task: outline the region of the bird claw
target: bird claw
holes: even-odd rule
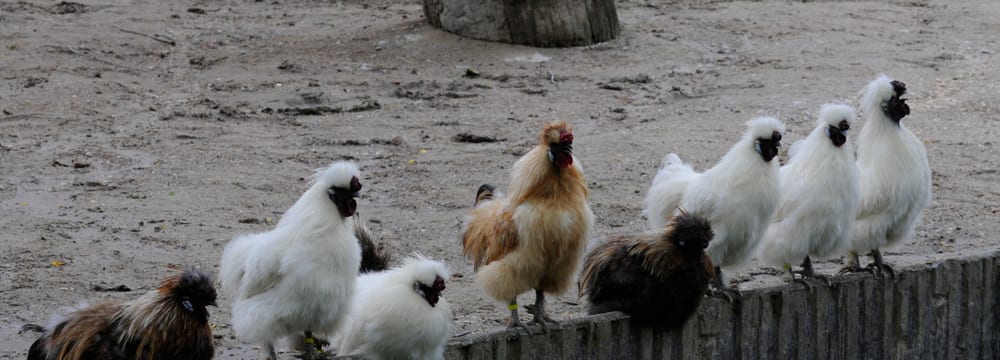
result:
[[[861,268],[858,264],[847,264],[838,271],[838,274],[842,274],[841,275],[850,273],[854,273],[866,270],[866,269]]]
[[[527,327],[522,323],[521,322],[513,323],[515,322],[511,322],[507,324],[507,329],[524,329]]]
[[[532,323],[538,324],[544,327],[549,323],[556,324],[559,322],[546,315],[543,309],[540,309],[534,305],[529,304],[524,306],[527,312],[533,315]]]
[[[897,277],[896,272],[893,267],[887,264],[883,263],[880,264],[876,263],[870,263],[864,270],[869,271],[874,275],[881,275],[884,273],[888,273],[892,279]]]
[[[808,290],[812,291],[812,286],[807,282],[810,280],[822,280],[826,283],[827,287],[832,287],[832,282],[828,276],[820,274],[810,273],[806,271],[793,271],[793,282],[797,282],[803,284]],[[797,278],[794,278],[795,273],[801,277]]]
[[[811,292],[813,290],[812,285],[810,285],[808,280],[804,277],[800,278],[795,278],[794,277],[793,282],[799,283],[804,285],[807,291]]]

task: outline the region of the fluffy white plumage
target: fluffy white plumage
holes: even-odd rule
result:
[[[360,262],[360,248],[354,234],[353,214],[344,215],[332,199],[332,188],[347,189],[360,188],[360,172],[355,164],[348,162],[335,162],[327,168],[318,170],[310,182],[310,187],[282,217],[274,229],[268,232],[235,237],[226,247],[221,260],[220,279],[224,293],[232,302],[232,319],[234,332],[243,341],[271,346],[280,338],[304,331],[333,333],[341,323],[349,307]],[[347,194],[345,199],[353,204],[353,197]]]
[[[770,139],[775,132],[784,133],[784,125],[774,117],[762,117],[747,122],[748,129],[742,137],[715,166],[703,173],[696,173],[691,166],[683,163],[677,155],[669,154],[655,177],[645,200],[644,212],[648,219],[650,229],[662,229],[680,207],[690,214],[707,218],[712,225],[715,236],[706,250],[715,265],[724,269],[742,265],[752,256],[779,202],[779,161],[765,161],[760,152],[754,150],[760,139]]]
[[[388,359],[427,360],[442,359],[451,328],[451,309],[444,297],[439,297],[434,307],[416,291],[418,283],[430,288],[437,280],[448,281],[451,274],[444,263],[417,256],[405,259],[401,266],[382,272],[362,274],[357,280],[357,290],[353,298],[353,310],[341,332],[331,343],[339,345],[337,350],[341,354],[363,354],[366,358],[375,360]]]
[[[849,126],[855,122],[855,110],[849,106],[841,104],[827,104],[822,107],[816,127],[806,138],[795,145],[796,152],[781,170],[781,201],[770,225],[765,233],[758,257],[766,263],[788,267],[799,264],[808,256],[821,259],[840,255],[846,249],[860,198],[859,172],[855,163],[854,149],[848,137],[843,133],[841,146],[836,146],[831,135],[831,127],[838,128],[843,120]]]
[[[883,75],[867,85],[863,92],[861,107],[865,122],[857,141],[857,163],[861,176],[861,202],[856,220],[850,249],[853,254],[860,254],[886,246],[892,247],[911,237],[912,231],[918,223],[922,210],[929,205],[931,198],[931,173],[926,150],[922,142],[899,121],[894,121],[887,115],[885,107],[890,99],[904,94],[897,94],[891,79]]]

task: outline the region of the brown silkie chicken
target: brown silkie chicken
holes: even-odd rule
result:
[[[518,295],[530,290],[535,290],[535,304],[525,308],[534,315],[533,322],[545,326],[546,322],[556,322],[545,313],[544,294],[560,294],[570,287],[589,238],[594,216],[587,203],[588,193],[581,166],[572,153],[573,134],[566,122],[554,122],[544,126],[540,138],[540,144],[523,156],[514,165],[511,174],[508,197],[493,193],[493,185],[482,185],[477,194],[475,207],[467,218],[463,238],[464,253],[472,258],[476,272],[476,280],[490,296],[507,304],[511,314],[510,327],[523,326],[519,320],[516,299]]]
[[[120,304],[108,302],[75,309],[66,314],[57,314],[42,337],[33,343],[28,353],[27,360],[69,360],[92,359],[125,360],[194,360],[211,359],[214,354],[213,339],[208,321],[209,314],[205,306],[216,305],[216,292],[210,278],[200,271],[191,270],[165,279],[156,290],[151,291],[134,300]]]
[[[667,329],[679,329],[697,309],[711,281],[715,275],[712,263],[705,250],[714,235],[707,219],[682,213],[673,218],[664,229],[648,231],[633,237],[622,237],[600,244],[590,252],[585,261],[580,283],[580,293],[589,299],[589,314],[621,311],[631,315],[633,322],[645,326]]]

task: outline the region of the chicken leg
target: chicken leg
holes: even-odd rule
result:
[[[789,270],[793,277],[793,281],[803,284],[810,292],[812,288],[807,279],[820,279],[825,281],[828,287],[832,286],[830,279],[824,275],[816,274],[813,268],[810,256],[806,256],[802,264],[803,269],[798,271],[792,270],[790,267]],[[801,276],[799,278],[795,278],[796,273]]]
[[[311,331],[305,331],[303,342],[304,342],[302,358],[304,360],[320,360],[326,358],[323,353],[323,346],[330,344],[322,339],[314,338]]]
[[[509,302],[508,308],[511,312],[511,320],[509,324],[508,323],[508,328],[523,328],[524,326],[519,319],[518,310],[518,306],[516,299]]]
[[[895,270],[889,265],[884,262],[881,254],[878,249],[873,249],[869,254],[873,259],[873,263],[866,267],[874,273],[878,273],[880,274],[884,272],[889,274],[891,277],[895,278],[896,274]]]
[[[739,290],[725,285],[723,279],[721,267],[715,266],[715,275],[714,286],[708,290],[707,295],[723,297],[732,304],[735,300],[742,299]]]
[[[536,299],[535,304],[526,306],[526,310],[534,316],[532,322],[546,327],[546,323],[557,323],[559,322],[548,316],[545,310],[545,304],[544,293],[541,289],[536,289]]]
[[[269,343],[267,344],[268,356],[268,360],[278,360],[275,349],[273,344]]]
[[[860,266],[860,260],[858,255],[855,251],[850,251],[847,256],[846,263],[838,272],[838,274],[845,274],[850,273],[859,272],[863,270]]]

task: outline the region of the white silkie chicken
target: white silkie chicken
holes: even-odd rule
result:
[[[353,298],[353,309],[346,323],[333,343],[339,344],[338,351],[339,355],[363,355],[366,359],[379,360],[427,360],[442,359],[451,328],[451,312],[449,304],[441,295],[451,274],[445,264],[418,255],[405,259],[401,266],[385,271],[362,274],[357,280],[357,290]]]
[[[691,166],[683,163],[678,156],[672,153],[667,155],[661,168],[655,177],[645,200],[644,212],[648,219],[650,228],[654,230],[663,229],[669,220],[681,209],[692,215],[707,218],[715,234],[706,251],[716,267],[715,290],[729,290],[721,274],[723,268],[732,269],[742,265],[752,256],[778,204],[780,194],[778,161],[771,161],[777,156],[784,125],[774,117],[763,117],[749,121],[747,130],[743,136],[714,167],[702,173],[695,172]]]
[[[905,83],[882,76],[867,85],[863,91],[861,107],[865,122],[857,141],[857,163],[861,176],[861,202],[857,215],[846,265],[840,272],[853,272],[861,270],[858,255],[867,252],[874,259],[869,269],[894,275],[894,270],[884,263],[879,248],[898,245],[910,238],[923,210],[929,205],[931,198],[931,173],[926,150],[922,142],[899,121],[909,114],[909,108],[902,97],[906,91]]]
[[[820,111],[817,127],[803,140],[795,144],[788,164],[781,168],[781,201],[771,223],[766,232],[758,256],[765,263],[781,266],[793,276],[794,280],[810,287],[805,278],[826,278],[815,273],[812,264],[812,257],[823,259],[842,254],[848,245],[855,216],[860,200],[859,172],[856,165],[853,147],[846,134],[855,119],[855,111],[851,106],[840,104],[826,104]],[[803,271],[792,271],[792,264],[799,263],[803,266]],[[802,275],[801,279],[794,279],[796,273]]]
[[[228,244],[221,259],[220,279],[223,290],[232,302],[232,323],[237,337],[246,342],[265,345],[272,360],[277,360],[274,345],[278,339],[303,332],[308,344],[313,344],[312,331],[332,334],[342,322],[348,311],[361,259],[352,216],[357,210],[356,198],[361,188],[359,168],[351,162],[335,162],[327,168],[317,171],[308,189],[282,217],[274,229],[268,232],[237,237]],[[305,355],[311,357],[311,346],[307,346]]]

